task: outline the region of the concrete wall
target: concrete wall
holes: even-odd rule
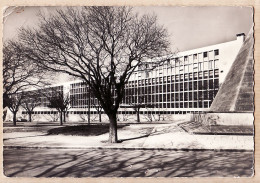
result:
[[[208,113],[204,114],[201,114],[201,117],[200,115],[199,120],[202,124],[207,125],[237,125],[248,126],[246,125],[252,126],[254,122],[254,114],[252,113]],[[199,118],[198,117],[196,113],[195,118]]]
[[[254,97],[253,86],[254,82],[253,55],[253,44],[254,46],[253,28],[247,37],[236,58],[232,65],[230,70],[226,77],[224,82],[220,88],[210,108],[210,111],[217,112],[253,112],[254,108],[253,97]]]

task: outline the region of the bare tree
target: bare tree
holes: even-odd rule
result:
[[[70,107],[71,99],[72,98],[68,95],[64,95],[63,92],[56,92],[55,95],[48,97],[48,99],[50,103],[48,106],[48,107],[57,109],[57,110],[60,114],[60,125],[63,125],[63,122],[66,122],[66,114]]]
[[[135,99],[137,99],[137,101],[133,101],[135,102],[131,104],[131,106],[134,110],[136,112],[137,118],[137,122],[140,122],[140,110],[141,108],[145,108],[146,106],[146,104],[144,102],[144,96],[139,96]]]
[[[145,118],[148,120],[146,121],[152,122],[154,117],[152,113],[152,111],[148,111],[147,115],[145,115]],[[148,109],[153,107],[147,107]]]
[[[3,49],[3,108],[9,107],[7,106],[10,105],[10,101],[12,100],[11,96],[20,92],[23,90],[40,85],[40,84],[44,84],[43,75],[45,73],[41,72],[35,63],[29,60],[24,56],[22,47],[21,43],[20,43],[16,41],[8,41],[4,44]],[[5,120],[6,112],[8,111],[4,110],[4,113],[3,120]]]
[[[39,28],[34,30],[28,29],[22,29],[19,35],[21,43],[23,44],[26,57],[43,68],[52,71],[66,73],[72,76],[82,79],[90,88],[100,103],[105,113],[108,115],[110,123],[109,134],[109,142],[114,143],[118,142],[117,131],[117,112],[120,104],[124,96],[125,85],[133,72],[145,62],[151,59],[155,59],[152,65],[154,67],[167,59],[163,55],[169,55],[169,41],[167,32],[165,28],[157,24],[156,16],[146,15],[140,16],[132,12],[132,8],[126,7],[86,7],[82,8],[68,8],[65,10],[58,10],[53,14],[49,16],[45,15],[41,15]]]
[[[40,100],[40,95],[34,91],[28,91],[30,92],[26,92],[24,98],[23,98],[21,106],[25,109],[28,115],[28,121],[31,122],[32,122],[32,115],[34,110],[37,106],[41,105]]]
[[[140,122],[140,109],[143,108],[153,108],[153,105],[152,104],[140,103],[135,103],[137,104],[132,104],[132,108],[133,108],[137,115],[137,122]]]
[[[101,116],[102,114],[102,108],[99,104],[97,105],[94,104],[94,106],[99,116],[99,122],[102,122]]]
[[[23,99],[25,95],[23,95],[25,94],[21,92],[19,93],[10,95],[6,100],[6,104],[9,109],[13,114],[13,125],[16,126],[17,118],[16,120],[17,113],[21,105]]]

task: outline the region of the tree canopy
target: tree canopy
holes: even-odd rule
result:
[[[39,28],[37,29],[31,29],[25,28],[20,30],[19,39],[23,46],[23,52],[27,58],[42,68],[56,72],[66,73],[72,76],[82,79],[89,87],[110,119],[110,142],[117,142],[116,125],[116,114],[124,95],[124,91],[125,85],[133,72],[150,59],[157,59],[153,64],[157,64],[166,59],[161,57],[169,54],[169,39],[166,29],[162,26],[158,25],[156,16],[152,15],[139,15],[133,12],[132,8],[128,7],[75,7],[73,8],[60,9],[51,15],[41,14]]]

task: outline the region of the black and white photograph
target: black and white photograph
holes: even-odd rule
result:
[[[254,31],[254,8],[249,6],[11,6],[5,8],[3,18],[3,63],[2,74],[3,82],[2,105],[3,117],[3,174],[7,177],[35,177],[39,178],[68,177],[77,178],[100,177],[164,177],[168,178],[181,177],[245,177],[250,178],[254,176]]]

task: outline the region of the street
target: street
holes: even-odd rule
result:
[[[129,150],[107,149],[36,149],[32,148],[24,149],[10,149],[4,149],[4,174],[9,177],[240,177],[242,176],[247,177],[253,175],[253,151],[236,152],[236,151],[186,151],[164,150]]]

